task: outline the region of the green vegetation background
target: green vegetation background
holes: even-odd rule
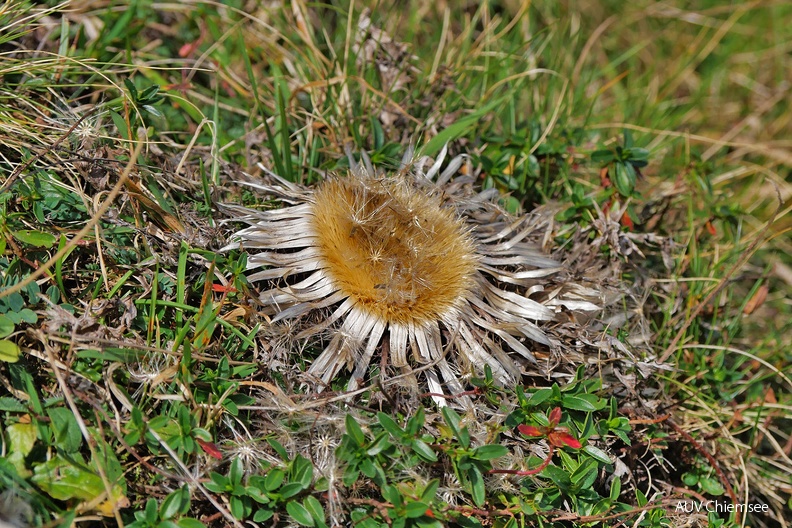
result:
[[[112,2],[96,1],[37,4],[9,1],[0,4],[0,409],[0,517],[21,525],[240,526],[243,521],[265,526],[671,526],[692,522],[717,526],[789,526],[790,516],[792,261],[789,235],[792,157],[792,7],[786,2],[636,2],[394,2]],[[568,247],[603,237],[594,257],[622,269],[624,320],[607,330],[635,361],[615,384],[598,360],[575,366],[573,376],[526,380],[526,387],[499,389],[483,374],[475,383],[486,421],[435,407],[430,398],[394,401],[375,390],[352,403],[303,395],[295,378],[314,352],[295,353],[291,364],[262,366],[256,359],[274,343],[260,339],[241,253],[216,254],[233,226],[220,225],[215,203],[232,200],[253,206],[264,199],[234,183],[261,175],[259,164],[292,181],[313,185],[329,171],[344,171],[347,142],[382,167],[394,167],[410,142],[426,155],[469,153],[483,185],[499,188],[510,211],[529,210],[538,204],[558,204],[556,244]],[[768,507],[750,514],[681,514],[678,502],[712,499]],[[584,443],[547,448],[556,424]],[[520,435],[517,425],[537,427],[543,439]],[[636,240],[638,251],[625,251],[624,240]]]

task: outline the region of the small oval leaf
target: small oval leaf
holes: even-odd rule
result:
[[[315,522],[309,511],[301,504],[295,501],[291,501],[286,504],[286,509],[288,513],[292,518],[295,521],[302,526],[313,527]]]
[[[11,334],[14,330],[15,326],[14,322],[5,315],[0,314],[0,338],[4,338]]]
[[[9,363],[14,363],[18,361],[20,353],[19,347],[14,343],[8,340],[0,340],[0,360]]]
[[[18,230],[13,232],[13,237],[25,244],[36,247],[52,247],[56,241],[56,237],[49,233],[43,231],[33,230]]]

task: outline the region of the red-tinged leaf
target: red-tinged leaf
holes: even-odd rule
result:
[[[628,229],[629,231],[633,231],[634,229],[634,223],[626,210],[622,215],[621,220],[621,225]]]
[[[568,446],[577,449],[581,447],[580,441],[575,438],[569,433],[565,431],[554,431],[548,435],[548,442],[558,447]]]
[[[211,442],[207,442],[196,438],[197,442],[205,453],[214,458],[222,461],[223,456],[217,445]]]
[[[165,91],[176,90],[183,92],[193,89],[192,83],[186,82],[176,83],[164,85],[161,89]]]
[[[561,407],[556,407],[549,413],[548,418],[550,423],[550,427],[555,427],[560,423],[562,415]]]
[[[602,187],[606,189],[612,186],[609,176],[608,171],[608,166],[601,168],[599,175]]]
[[[224,293],[233,292],[237,292],[238,290],[232,286],[228,285],[216,284],[212,284],[212,290],[215,292],[220,292]]]
[[[742,312],[747,315],[752,313],[764,303],[769,293],[769,289],[767,285],[763,284],[758,288],[756,292],[752,297],[746,304]]]
[[[189,56],[197,49],[200,44],[200,39],[198,41],[187,43],[180,47],[178,53],[179,57],[184,58]]]
[[[538,437],[544,435],[543,431],[536,427],[528,425],[522,424],[517,427],[519,432],[527,436],[534,437]]]
[[[710,235],[712,236],[716,236],[717,232],[715,228],[711,222],[707,221],[705,225],[705,227]]]

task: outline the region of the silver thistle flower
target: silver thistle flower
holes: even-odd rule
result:
[[[490,367],[498,383],[514,383],[521,371],[510,352],[534,363],[530,342],[551,344],[536,322],[552,320],[557,307],[569,303],[558,296],[533,299],[543,291],[543,281],[561,268],[534,243],[545,220],[530,214],[512,218],[497,205],[498,193],[495,189],[474,193],[471,176],[455,176],[464,162],[464,157],[454,158],[443,172],[439,170],[446,150],[425,174],[426,158],[411,162],[411,152],[406,153],[400,172],[390,177],[377,173],[364,153],[362,166],[350,156],[351,172],[345,177],[330,177],[314,188],[305,188],[271,175],[277,184],[253,185],[291,205],[261,212],[231,205],[223,207],[251,226],[236,233],[225,250],[240,247],[249,252],[248,269],[255,270],[248,279],[267,284],[259,299],[274,323],[297,320],[318,311],[327,315],[318,323],[310,324],[296,335],[296,339],[310,339],[331,330],[331,341],[307,371],[326,385],[345,367],[353,372],[347,389],[356,389],[375,353],[387,347],[390,365],[410,374],[410,356],[422,366],[431,392],[443,393],[441,379],[452,393],[464,390],[456,371],[467,375]],[[593,304],[576,300],[574,309],[596,309]]]

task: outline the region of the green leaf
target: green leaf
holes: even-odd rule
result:
[[[16,292],[7,296],[5,301],[10,308],[14,314],[9,313],[5,314],[9,317],[13,315],[17,315],[17,312],[19,312],[24,308],[26,303],[24,299],[20,293]],[[17,323],[21,322],[21,318],[11,318],[12,322]]]
[[[619,430],[612,430],[613,433],[627,445],[631,445],[631,441],[629,437],[627,435],[625,431]]]
[[[378,473],[377,465],[371,458],[365,458],[360,461],[360,469],[363,473],[365,475],[370,478],[374,478]]]
[[[11,233],[16,239],[25,244],[36,247],[49,248],[55,245],[56,237],[50,233],[37,230],[18,230]]]
[[[553,390],[549,388],[544,388],[538,390],[531,395],[527,402],[528,406],[536,406],[544,402],[553,396]]]
[[[591,459],[586,459],[570,476],[570,481],[581,489],[586,489],[590,488],[596,478],[598,471],[598,467],[597,462]]]
[[[149,86],[143,90],[140,94],[138,99],[141,101],[150,101],[153,99],[157,100],[161,100],[162,98],[161,96],[157,98],[156,95],[160,89],[159,85],[154,84],[154,85]]]
[[[285,473],[280,469],[274,469],[269,472],[265,478],[264,482],[264,486],[267,491],[274,491],[280,487],[285,477]]]
[[[389,435],[387,432],[383,432],[375,438],[371,446],[366,451],[367,456],[375,456],[392,446],[389,440]]]
[[[423,407],[419,407],[417,411],[407,422],[406,429],[406,433],[411,436],[415,436],[424,424],[425,418],[425,413]]]
[[[33,381],[32,377],[22,366],[16,365],[9,365],[9,371],[13,384],[15,379],[20,384],[24,385],[24,390],[30,399],[29,404],[33,411],[41,416],[45,413],[35,384]],[[41,426],[39,436],[44,437],[47,433],[44,425]]]
[[[205,487],[211,491],[217,493],[222,493],[228,491],[229,485],[229,479],[223,475],[213,471],[210,474],[211,481],[205,484]]]
[[[474,517],[459,516],[455,521],[460,527],[465,528],[482,528],[483,526],[479,520]]]
[[[270,497],[265,494],[264,478],[257,475],[254,475],[249,478],[248,485],[245,489],[245,494],[260,504],[267,504],[271,502]]]
[[[562,407],[573,410],[585,411],[589,412],[598,410],[602,408],[606,405],[605,401],[600,399],[593,395],[581,394],[583,395],[564,395],[562,398]]]
[[[699,484],[702,490],[710,495],[719,496],[724,494],[725,490],[719,481],[713,478],[709,477],[699,478]]]
[[[643,507],[644,506],[648,503],[648,499],[647,498],[639,489],[635,489],[636,497],[636,501],[639,507]]]
[[[243,519],[245,516],[245,504],[241,498],[237,496],[232,495],[229,500],[230,511],[236,519]]]
[[[506,211],[513,215],[517,215],[520,211],[521,207],[521,201],[513,195],[509,195],[501,198],[501,204]]]
[[[401,429],[401,428],[391,417],[384,413],[378,411],[377,416],[379,422],[385,430],[395,438],[400,439],[405,435],[405,431]]]
[[[458,414],[451,408],[446,406],[442,408],[442,414],[446,422],[450,428],[455,437],[459,438],[459,432],[460,418]]]
[[[104,485],[101,478],[94,472],[63,457],[57,455],[45,463],[36,465],[31,481],[53,498],[59,500],[66,500],[79,499],[83,501],[90,501],[105,493]],[[111,489],[113,497],[105,503],[111,506],[125,496],[121,486],[115,485]],[[105,510],[100,504],[97,509]],[[156,512],[156,501],[154,501],[155,510]]]
[[[313,479],[313,466],[309,460],[298,454],[292,463],[290,474],[290,481],[299,483],[304,489],[309,487]]]
[[[168,495],[163,501],[160,510],[160,518],[164,520],[170,519],[180,514],[185,514],[189,510],[190,504],[190,494],[189,489],[186,485],[181,488]]]
[[[421,496],[421,501],[428,503],[435,499],[438,488],[440,483],[439,479],[432,479],[427,485],[424,491]]]
[[[229,475],[229,480],[232,485],[235,486],[241,483],[244,473],[242,461],[240,458],[235,458],[231,464]]]
[[[255,513],[253,518],[254,522],[263,522],[268,520],[273,517],[274,511],[267,508],[261,508]]]
[[[119,114],[112,110],[109,113],[112,120],[122,138],[129,141],[129,132],[127,124],[124,118]]]
[[[238,416],[239,410],[236,403],[229,399],[225,399],[222,404],[223,408],[232,416]]]
[[[154,116],[159,118],[163,117],[163,114],[157,109],[153,106],[146,104],[147,105],[142,105],[142,109]]]
[[[25,476],[29,475],[25,462],[25,458],[32,450],[37,438],[37,427],[33,424],[27,424],[18,423],[7,426],[6,431],[8,442],[8,450],[7,459],[15,468],[20,475]]]
[[[285,448],[276,440],[272,438],[267,438],[267,441],[271,447],[275,450],[282,460],[287,460],[290,458]]]
[[[0,397],[0,411],[14,412],[15,413],[25,412],[29,409],[21,402],[15,398],[11,397]]]
[[[614,501],[618,500],[621,490],[621,482],[620,477],[614,477],[611,483],[610,495],[610,499]]]
[[[385,137],[383,129],[378,118],[370,115],[370,122],[372,130],[373,138],[373,145],[376,150],[380,149],[384,145]]]
[[[518,526],[517,520],[514,516],[507,521],[503,528],[517,528]]]
[[[546,467],[540,474],[543,477],[551,479],[557,486],[563,490],[567,489],[572,484],[567,471],[555,465],[551,464]]]
[[[147,523],[152,526],[156,525],[157,520],[157,516],[158,512],[156,499],[152,498],[149,498],[146,503],[144,513],[144,517]]]
[[[598,448],[591,445],[586,445],[583,449],[584,452],[588,454],[601,463],[609,465],[613,463],[607,453]]]
[[[138,91],[136,87],[130,78],[125,78],[124,83],[126,87],[130,94],[133,101],[137,101],[139,97]]]
[[[608,163],[614,160],[614,153],[609,150],[597,150],[591,154],[592,161],[602,163]]]
[[[428,504],[421,502],[411,502],[406,505],[405,512],[405,518],[417,518],[423,516],[429,508]]]
[[[648,159],[649,155],[649,150],[642,148],[635,147],[629,149],[629,157],[630,161],[644,161]]]
[[[47,408],[47,414],[51,421],[51,427],[53,431],[56,445],[61,449],[67,453],[74,453],[79,450],[83,439],[79,426],[74,415],[70,410],[63,407]]]
[[[381,492],[384,499],[390,503],[395,507],[400,507],[404,501],[401,493],[396,486],[388,485],[382,486]]]
[[[417,453],[419,457],[426,461],[431,462],[437,462],[437,457],[435,453],[431,448],[431,447],[421,440],[419,439],[413,439],[411,446],[413,450]]]
[[[35,324],[39,318],[34,311],[28,308],[24,308],[17,312],[22,322],[30,324]]]
[[[20,349],[15,343],[8,340],[0,340],[0,361],[10,363],[14,363],[18,361],[20,353]]]
[[[89,349],[77,351],[76,356],[82,359],[97,359],[110,362],[133,363],[140,361],[142,354],[136,351],[130,349],[114,348],[106,348],[102,350]]]
[[[299,483],[289,483],[280,488],[279,492],[282,498],[287,499],[296,495],[303,491],[304,487]]]
[[[61,513],[57,520],[57,524],[55,524],[55,528],[70,528],[74,526],[74,522],[77,516],[77,508],[72,508]]]
[[[478,460],[490,460],[502,457],[508,454],[508,448],[502,445],[484,445],[478,447],[473,450],[472,457]]]
[[[614,166],[614,174],[613,181],[614,185],[620,194],[628,198],[632,193],[634,189],[636,178],[635,168],[630,163],[617,162]]]
[[[325,525],[325,514],[322,506],[318,499],[312,496],[307,496],[303,503],[303,504],[310,513],[316,524],[321,525]]]
[[[498,98],[485,105],[480,106],[476,111],[460,119],[454,123],[445,127],[442,131],[432,138],[420,151],[420,155],[432,156],[438,152],[447,143],[464,135],[471,130],[475,129],[480,123],[481,118],[489,112],[503,104],[503,98]]]
[[[484,480],[481,472],[478,467],[472,466],[471,470],[468,475],[470,480],[472,497],[475,504],[480,507],[484,505],[485,499],[485,489]]]
[[[631,131],[630,130],[625,128],[623,131],[624,140],[623,144],[625,149],[631,149],[634,143]]]
[[[207,528],[204,524],[196,519],[187,517],[185,517],[178,520],[177,525],[181,528]]]
[[[687,472],[682,475],[682,480],[685,485],[690,486],[696,485],[699,481],[699,478],[697,474],[691,472]]]
[[[308,510],[301,504],[295,501],[291,501],[286,504],[286,510],[293,520],[302,526],[313,527],[315,523],[313,518]]]
[[[470,447],[471,440],[470,439],[470,435],[467,427],[462,427],[459,431],[459,441],[461,446],[466,449]]]
[[[345,422],[347,433],[353,440],[358,446],[364,446],[366,438],[360,426],[355,419],[351,414],[347,414]]]
[[[13,333],[15,326],[14,322],[9,319],[6,315],[0,314],[0,338],[4,338]]]

